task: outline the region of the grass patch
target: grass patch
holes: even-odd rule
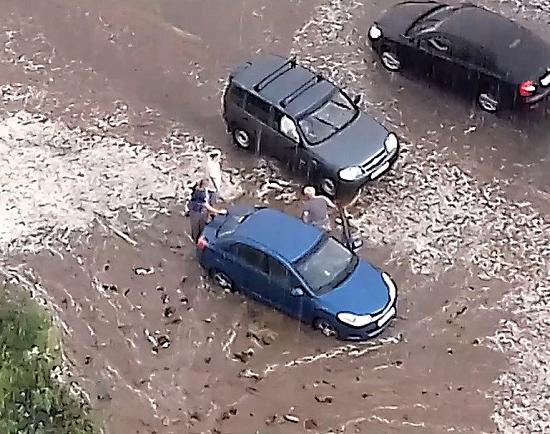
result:
[[[3,286],[0,290],[0,434],[94,434],[98,432],[90,419],[87,405],[80,402],[71,394],[67,387],[54,379],[52,375],[55,368],[61,364],[61,355],[55,328],[51,316],[41,306],[19,291],[12,291]]]

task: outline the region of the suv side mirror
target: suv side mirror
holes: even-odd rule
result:
[[[296,287],[291,290],[291,295],[295,297],[302,297],[304,294],[304,292],[302,288]]]
[[[356,106],[357,105],[361,102],[361,98],[362,99],[360,94],[358,94],[353,98],[353,102]]]
[[[281,133],[295,142],[295,143],[299,143],[300,139],[298,132],[297,127],[295,123],[292,119],[285,115],[283,115],[280,121],[280,125],[279,125]]]

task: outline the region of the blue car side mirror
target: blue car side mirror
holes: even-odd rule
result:
[[[291,291],[291,295],[295,297],[300,297],[304,295],[304,291],[301,288],[297,287],[298,288],[293,288]]]

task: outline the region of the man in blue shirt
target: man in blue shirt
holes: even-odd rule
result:
[[[211,196],[208,189],[208,180],[202,178],[193,189],[188,205],[188,209],[191,229],[191,237],[196,244],[207,222],[209,214],[225,214],[227,210],[214,208],[211,203]]]

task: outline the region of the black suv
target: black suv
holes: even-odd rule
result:
[[[238,66],[230,75],[223,99],[223,117],[237,147],[274,157],[285,163],[293,170],[303,174],[329,196],[353,193],[370,180],[376,179],[390,168],[397,158],[399,147],[398,138],[357,107],[360,97],[356,96],[353,101],[339,88],[324,78],[297,64],[295,58],[287,59],[274,55],[260,55]]]

